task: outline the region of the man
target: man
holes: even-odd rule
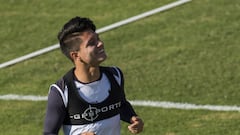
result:
[[[65,135],[120,135],[120,119],[131,124],[127,127],[132,133],[137,134],[143,130],[143,121],[136,114],[129,102],[126,100],[124,90],[124,80],[123,75],[120,69],[116,67],[104,67],[99,65],[107,58],[104,48],[104,45],[95,31],[96,27],[91,20],[87,18],[75,17],[70,20],[65,24],[60,32],[59,31],[58,37],[60,44],[61,51],[73,62],[75,67],[73,68],[54,84],[51,85],[49,90],[47,110],[44,125],[44,135],[57,135],[62,125]]]

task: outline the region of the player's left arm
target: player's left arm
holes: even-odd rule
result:
[[[130,123],[130,125],[128,127],[129,131],[134,134],[135,134],[139,133],[143,131],[144,123],[142,119],[136,114],[133,108],[129,102],[128,101],[124,101],[124,102],[121,107],[120,114],[121,120],[125,121],[126,122]]]
[[[122,120],[129,123],[131,124],[128,126],[129,131],[134,134],[136,134],[142,132],[143,130],[144,123],[142,119],[137,115],[132,106],[127,100],[125,96],[124,87],[124,77],[122,72],[118,67],[119,74],[120,72],[121,79],[122,95],[123,95],[121,107],[120,112],[121,121]]]

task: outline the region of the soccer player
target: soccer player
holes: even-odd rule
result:
[[[44,125],[44,135],[57,135],[62,126],[65,135],[120,135],[120,119],[131,124],[128,127],[129,131],[135,134],[140,133],[143,129],[143,121],[135,112],[130,103],[126,100],[124,90],[124,80],[122,71],[117,67],[99,66],[107,57],[104,48],[104,44],[101,40],[96,32],[95,33],[96,28],[93,22],[88,18],[78,17],[74,17],[65,24],[59,33],[58,36],[62,53],[74,63],[74,67],[55,83],[50,86],[46,113]]]

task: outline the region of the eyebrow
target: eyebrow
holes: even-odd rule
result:
[[[92,42],[97,39],[99,39],[99,35],[100,34],[94,33],[92,37],[88,40],[87,45],[88,45]]]

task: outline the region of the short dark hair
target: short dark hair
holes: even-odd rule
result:
[[[82,42],[80,38],[79,37],[81,34],[81,32],[85,31],[90,29],[94,31],[96,30],[96,26],[94,25],[93,20],[92,22],[89,18],[79,17],[78,16],[71,19],[66,23],[58,34],[58,38],[60,45],[61,50],[63,54],[67,56],[70,60],[72,60],[70,56],[70,52],[73,51],[79,51],[79,44]]]

